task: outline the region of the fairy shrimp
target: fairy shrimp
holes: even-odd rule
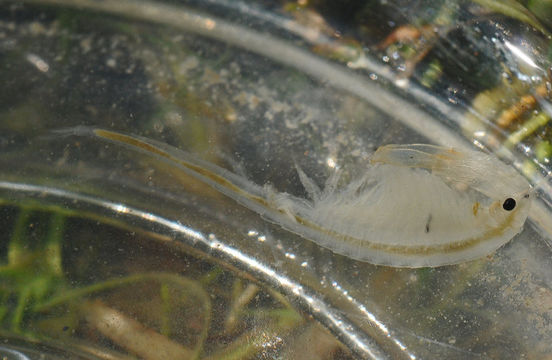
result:
[[[332,251],[360,261],[396,267],[433,267],[459,263],[486,256],[507,242],[520,232],[528,215],[533,193],[527,180],[513,168],[499,161],[495,156],[474,150],[462,151],[430,144],[386,145],[378,148],[361,177],[341,186],[339,172],[332,174],[322,190],[297,166],[298,175],[310,199],[300,198],[287,193],[281,193],[268,186],[260,186],[239,175],[166,144],[139,136],[132,136],[107,130],[78,127],[67,132],[74,135],[91,135],[147,153],[174,164],[184,171],[285,229]]]

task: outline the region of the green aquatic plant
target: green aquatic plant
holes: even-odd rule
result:
[[[0,305],[0,320],[4,327],[16,333],[24,332],[23,325],[32,306],[48,298],[53,292],[63,290],[64,286],[62,275],[61,252],[61,243],[62,231],[65,218],[61,215],[54,215],[49,218],[49,226],[45,229],[36,225],[48,217],[43,213],[34,213],[27,209],[22,209],[17,216],[6,249],[6,257],[4,264],[0,266],[0,296],[3,301]]]
[[[75,239],[75,218],[65,211],[55,212],[29,206],[19,208],[4,206],[6,229],[12,222],[11,231],[6,232],[4,238],[3,264],[0,268],[0,332],[6,336],[19,336],[34,340],[61,341],[69,346],[76,341],[95,342],[98,338],[108,340],[115,351],[122,351],[148,359],[177,358],[223,358],[227,359],[252,357],[266,350],[266,344],[288,335],[304,323],[303,318],[284,297],[272,290],[266,291],[258,285],[232,275],[219,266],[209,266],[198,273],[190,270],[189,276],[168,269],[150,270],[147,264],[139,273],[126,269],[117,275],[98,267],[93,274],[89,274],[90,281],[83,281],[75,268],[87,272],[93,271],[96,262],[91,254],[102,257],[105,251],[98,242],[97,249],[91,250],[85,239]],[[98,233],[96,239],[110,240]],[[68,256],[83,257],[69,260]],[[120,241],[120,247],[125,247],[124,241]],[[149,261],[138,256],[139,261]],[[118,262],[125,262],[120,256]]]

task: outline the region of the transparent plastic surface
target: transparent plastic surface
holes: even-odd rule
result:
[[[101,358],[137,357],[246,358],[466,358],[542,358],[551,352],[552,257],[550,239],[549,188],[542,175],[549,170],[551,106],[549,96],[547,11],[542,4],[486,1],[350,2],[347,8],[331,2],[209,1],[157,2],[139,1],[37,0],[0,3],[0,76],[4,85],[0,94],[0,195],[5,233],[2,239],[2,333],[9,336],[60,342]],[[81,126],[106,129],[157,141],[225,169],[261,187],[307,199],[309,195],[301,181],[298,167],[320,188],[337,168],[349,179],[362,174],[376,148],[385,144],[433,143],[462,149],[477,148],[493,152],[537,185],[537,197],[522,233],[492,254],[471,262],[434,268],[402,269],[360,262],[332,252],[274,223],[148,148],[139,149],[69,130]],[[121,332],[110,331],[106,318],[117,319]],[[147,346],[136,345],[148,338]]]

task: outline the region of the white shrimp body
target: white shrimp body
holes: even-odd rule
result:
[[[74,134],[92,133],[99,137],[150,153],[175,163],[182,169],[278,225],[337,253],[359,260],[376,264],[400,267],[431,267],[459,263],[488,255],[520,232],[528,215],[532,194],[530,185],[520,174],[493,156],[476,151],[460,152],[449,148],[423,144],[382,146],[375,153],[362,177],[343,186],[338,186],[339,175],[331,177],[323,192],[298,168],[299,174],[305,188],[311,195],[310,201],[284,193],[279,193],[268,187],[262,187],[226,170],[162,143],[136,136],[131,136],[100,129],[87,130],[79,128],[70,131]]]
[[[471,260],[489,254],[520,232],[528,215],[531,193],[529,184],[521,175],[492,156],[474,151],[460,153],[451,149],[430,145],[388,145],[380,148],[373,156],[372,162],[361,179],[352,182],[341,189],[313,196],[312,206],[305,206],[305,202],[285,201],[292,208],[285,211],[296,215],[296,219],[307,229],[304,236],[315,238],[321,245],[353,258],[373,263],[402,267],[438,266]]]

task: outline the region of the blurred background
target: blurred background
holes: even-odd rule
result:
[[[551,191],[545,176],[550,170],[552,123],[550,48],[552,1],[478,0],[469,1],[383,0],[348,1],[202,0],[161,1],[103,0],[2,0],[0,4],[0,354],[6,359],[439,359],[549,359],[552,352],[552,219],[549,208]],[[349,178],[362,172],[376,147],[390,143],[429,143],[494,152],[540,188],[524,231],[493,254],[472,262],[436,268],[398,269],[355,261],[334,253],[277,226],[156,155],[67,130],[80,126],[106,129],[162,142],[237,174],[255,184],[307,198],[294,164],[299,165],[320,187],[337,167]]]

